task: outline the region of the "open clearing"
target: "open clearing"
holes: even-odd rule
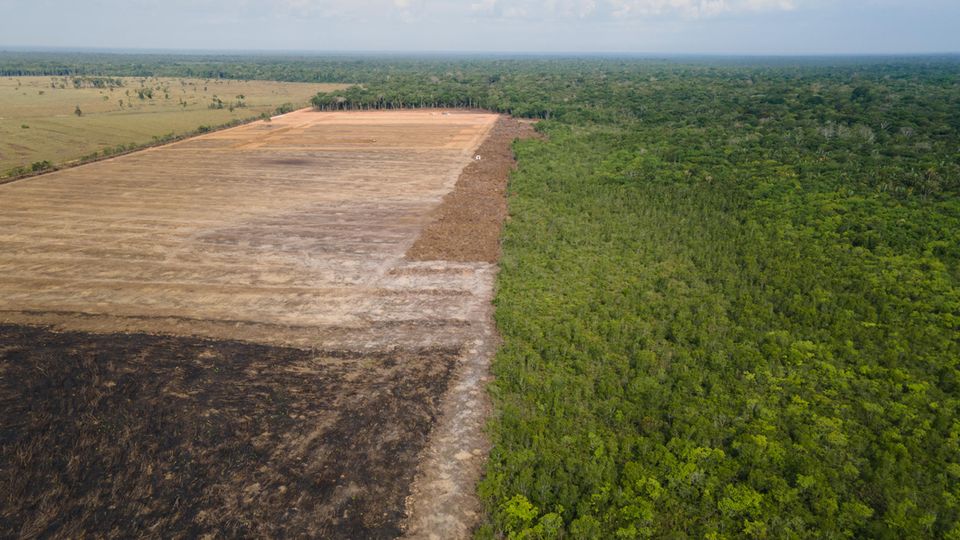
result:
[[[92,87],[94,79],[38,76],[34,77],[0,77],[0,176],[13,168],[43,161],[59,164],[96,152],[122,145],[150,143],[154,137],[191,132],[201,126],[215,126],[272,112],[278,107],[288,103],[302,108],[316,92],[343,88],[348,85],[178,78],[114,78],[97,80],[102,85],[106,80],[122,82],[120,87]],[[74,114],[78,106],[83,116]]]
[[[466,256],[458,262],[406,255],[426,227],[439,220],[465,165],[504,174],[510,140],[524,131],[493,114],[426,111],[339,113],[299,112],[129,155],[0,186],[0,536],[198,536],[218,533],[227,536],[394,537],[404,531],[407,512],[416,535],[463,535],[473,514],[472,486],[435,491],[430,487],[474,479],[482,456],[483,376],[494,338],[489,306],[495,265]],[[459,433],[460,441],[430,441],[431,428],[440,420],[439,437],[450,436],[452,421],[472,423],[474,431]],[[459,412],[441,398],[453,386],[465,394]],[[486,140],[496,158],[472,163],[475,150]],[[433,464],[420,471],[415,497],[408,499],[422,455]],[[465,473],[450,470],[450,454],[456,459]]]

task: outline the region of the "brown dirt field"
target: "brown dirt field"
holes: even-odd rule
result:
[[[505,174],[512,165],[510,127],[492,114],[430,111],[323,113],[300,111],[286,116],[0,186],[0,537],[290,537],[366,538],[467,536],[479,513],[474,487],[487,446],[481,430],[488,411],[483,387],[496,341],[490,306],[496,265],[467,257],[430,260],[405,257],[427,226],[448,213],[437,208],[458,182],[486,182],[483,171],[460,174],[491,130],[497,134],[487,170]],[[470,227],[451,228],[447,218],[445,245],[471,244]],[[469,202],[451,195],[465,220]]]
[[[407,257],[414,260],[433,260],[472,261],[494,263],[499,260],[502,225],[507,216],[506,191],[509,174],[515,164],[511,148],[513,140],[537,136],[531,123],[502,116],[476,152],[480,159],[471,161],[462,171],[453,191],[445,196],[433,219],[407,253]]]
[[[282,346],[373,349],[426,343],[457,346],[482,308],[487,269],[467,265],[412,262],[402,258],[496,120],[496,114],[445,114],[423,111],[320,113],[306,110],[166,146],[0,186],[0,322],[52,325],[61,329],[98,332],[145,332],[251,341]]]

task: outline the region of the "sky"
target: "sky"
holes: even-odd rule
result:
[[[796,55],[817,54],[960,53],[960,0],[0,0],[0,48],[67,48],[310,51],[479,52]]]

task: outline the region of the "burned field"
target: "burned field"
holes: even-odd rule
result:
[[[482,454],[483,397],[476,387],[495,344],[489,305],[495,266],[482,256],[448,256],[457,237],[446,234],[440,255],[428,256],[431,242],[423,230],[436,230],[470,173],[464,169],[484,140],[501,145],[500,158],[510,161],[509,144],[516,134],[493,114],[437,112],[321,113],[303,112],[0,187],[0,537],[186,537],[299,536],[391,538],[413,527],[418,533],[461,534],[474,513],[471,485],[449,496],[410,487],[431,485],[431,460],[454,454],[467,482],[475,480]],[[453,442],[443,440],[458,410],[455,390],[469,395],[470,433]],[[489,167],[504,179],[509,166],[490,160]],[[455,519],[433,519],[442,512],[460,512]],[[421,256],[407,254],[416,243]]]
[[[313,537],[397,537],[406,492],[453,369],[457,350],[400,351],[365,354],[309,351],[236,342],[134,334],[93,334],[4,326],[0,330],[4,350],[0,395],[3,411],[0,488],[4,513],[0,531],[3,536],[197,536],[214,531],[227,537],[307,535]]]

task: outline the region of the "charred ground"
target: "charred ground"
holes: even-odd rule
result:
[[[3,324],[0,335],[0,537],[73,537],[90,534],[107,537],[196,537],[212,533],[228,537],[257,536],[368,538],[397,537],[404,499],[455,364],[457,350],[441,349],[365,354],[343,351],[309,351],[236,342],[131,334],[100,335]]]

